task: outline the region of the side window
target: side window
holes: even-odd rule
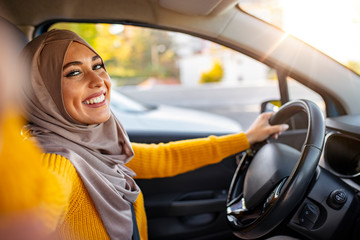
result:
[[[150,111],[164,105],[179,108],[189,108],[224,116],[239,123],[242,130],[246,130],[260,112],[261,102],[280,98],[275,71],[267,66],[236,51],[213,42],[181,33],[142,27],[115,24],[67,23],[57,23],[50,28],[69,29],[76,32],[92,45],[104,60],[107,70],[113,81],[113,87],[118,93],[128,96],[127,100],[134,100],[144,105],[144,111]],[[185,112],[190,116],[181,116],[182,118],[205,123],[205,119],[196,119],[198,115]],[[126,117],[120,119],[126,128],[132,128],[131,123],[126,123]],[[140,116],[139,112],[142,108],[138,106],[133,112]],[[173,115],[173,107],[168,113]],[[128,101],[120,101],[122,105]],[[132,112],[128,107],[126,112]],[[137,122],[132,118],[132,123]],[[121,107],[117,108],[121,112]]]
[[[326,108],[325,103],[322,97],[317,93],[311,89],[303,85],[297,81],[289,77],[287,79],[289,92],[289,96],[290,100],[297,99],[301,99],[305,98],[310,100],[316,103],[322,111],[325,117],[326,115]]]

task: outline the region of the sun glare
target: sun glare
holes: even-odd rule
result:
[[[343,62],[353,59],[360,60],[359,42],[360,44],[360,28],[359,17],[354,0],[344,0],[340,1],[330,0],[304,0],[300,1],[282,0],[281,5],[283,8],[283,29],[316,47],[333,57]]]
[[[244,10],[273,24],[278,25],[287,32],[299,38],[322,51],[328,55],[345,64],[351,61],[355,61],[360,62],[360,0],[264,0],[257,1],[245,0],[241,0],[240,5]]]

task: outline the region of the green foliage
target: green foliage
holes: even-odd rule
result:
[[[97,31],[96,26],[95,24],[83,23],[76,23],[78,24],[71,23],[67,23],[63,22],[65,23],[58,23],[52,26],[50,29],[67,29],[77,33],[87,41],[90,45],[94,47],[94,43],[97,35]]]
[[[180,75],[176,66],[176,56],[173,44],[173,40],[168,32],[164,31],[141,27],[128,26],[109,24],[75,23],[57,23],[51,28],[66,29],[74,31],[82,37],[97,51],[104,61],[109,74],[115,81],[118,80],[118,85],[132,83],[136,84],[151,77],[161,77],[159,78],[174,77],[176,78]],[[118,27],[117,31],[113,31],[114,27]]]
[[[220,62],[214,60],[212,68],[207,72],[203,72],[201,76],[200,83],[210,83],[221,82],[221,81],[223,77],[223,68]]]

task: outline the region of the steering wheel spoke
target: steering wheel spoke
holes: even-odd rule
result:
[[[263,212],[264,212],[270,208],[277,200],[278,199],[283,188],[288,178],[286,177],[281,180],[281,181],[269,195],[266,200],[263,206]]]
[[[228,220],[234,227],[239,225],[244,226],[256,220],[261,214],[261,209],[258,209],[248,210],[245,205],[245,201],[243,197],[241,197],[231,204],[227,206],[227,216]]]

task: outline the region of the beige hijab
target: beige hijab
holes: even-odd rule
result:
[[[132,158],[133,152],[127,135],[120,123],[112,114],[109,120],[103,123],[95,125],[88,125],[77,122],[67,112],[64,106],[61,89],[61,82],[63,62],[68,48],[73,41],[83,44],[96,53],[85,41],[73,32],[65,30],[53,30],[36,38],[27,45],[22,53],[23,60],[27,62],[30,79],[25,88],[25,101],[27,105],[27,112],[30,123],[28,127],[31,133],[41,145],[45,152],[61,155],[69,159],[75,167],[92,199],[107,231],[111,239],[131,239],[133,227],[130,204],[135,201],[139,193],[139,188],[131,177],[135,174],[124,165]]]

